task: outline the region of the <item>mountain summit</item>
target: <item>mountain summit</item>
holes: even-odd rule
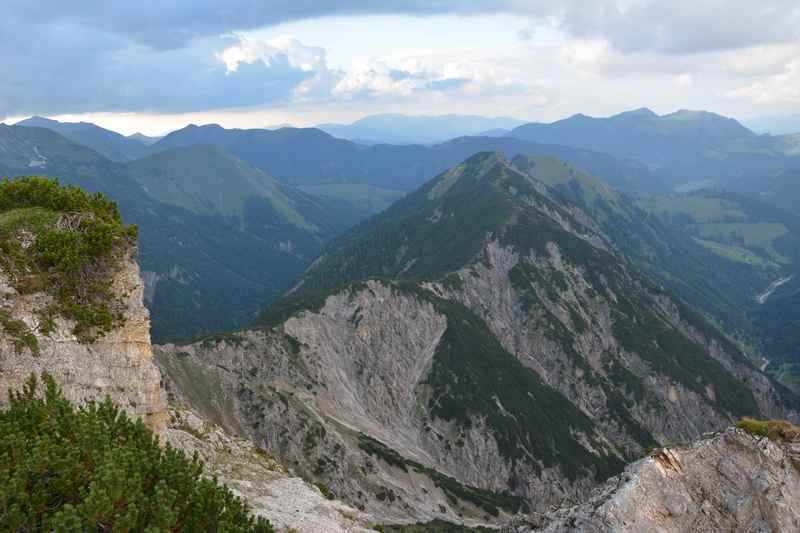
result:
[[[797,398],[750,365],[736,347],[698,315],[640,273],[619,251],[618,243],[583,209],[534,176],[578,173],[560,160],[528,160],[523,169],[496,152],[481,152],[444,172],[385,211],[336,239],[291,293],[262,313],[257,329],[189,346],[160,348],[157,357],[165,374],[196,408],[254,434],[266,447],[351,503],[388,520],[459,518],[493,522],[523,509],[542,510],[567,498],[578,498],[650,446],[696,437],[744,415],[796,417]],[[233,398],[236,408],[210,405],[186,386],[187,366]]]

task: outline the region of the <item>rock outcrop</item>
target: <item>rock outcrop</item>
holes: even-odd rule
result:
[[[465,432],[454,423],[433,418],[427,405],[432,388],[424,382],[446,329],[448,317],[430,303],[379,282],[370,282],[359,290],[332,295],[318,312],[308,312],[290,319],[281,332],[247,331],[217,340],[210,340],[187,346],[155,346],[155,354],[168,388],[176,400],[192,407],[199,415],[252,440],[305,478],[323,482],[346,502],[375,516],[377,522],[427,521],[437,519],[478,525],[503,522],[523,504],[521,498],[501,495],[510,476],[525,477],[521,471],[532,472],[527,466],[515,474],[512,463],[502,456],[484,421],[475,416],[473,427]],[[550,502],[560,501],[562,488],[547,492],[533,482],[530,486]],[[551,467],[541,475],[555,480],[559,477]]]
[[[279,461],[256,446],[250,440],[230,435],[220,427],[199,417],[193,411],[177,405],[170,408],[169,424],[166,433],[166,442],[190,456],[196,452],[203,462],[206,475],[215,477],[246,502],[254,514],[267,518],[278,531],[293,531],[297,533],[366,533],[373,530],[374,518],[335,499],[325,485],[314,486],[291,474]]]
[[[754,436],[740,429],[732,428],[684,447],[662,448],[630,466],[622,473],[597,490],[587,502],[571,508],[562,509],[542,518],[538,524],[521,525],[511,529],[519,533],[537,531],[552,533],[582,532],[591,533],[636,533],[646,531],[657,531],[663,533],[715,533],[721,531],[752,532],[781,532],[800,531],[800,463],[798,457],[800,446],[799,442],[777,443],[765,437]]]
[[[143,287],[139,274],[139,268],[132,251],[125,255],[114,276],[113,293],[121,296],[127,308],[124,323],[91,343],[81,343],[73,332],[74,323],[61,317],[55,317],[54,329],[46,335],[40,331],[42,317],[34,311],[48,307],[50,297],[43,292],[20,294],[13,288],[4,274],[0,271],[0,307],[11,320],[23,322],[36,339],[36,348],[16,346],[15,339],[0,329],[0,408],[7,402],[9,390],[18,390],[31,373],[49,372],[62,389],[66,398],[79,404],[89,400],[103,400],[107,396],[132,416],[141,418],[162,439],[167,425],[167,406],[160,387],[160,373],[152,358],[149,314],[142,301]]]

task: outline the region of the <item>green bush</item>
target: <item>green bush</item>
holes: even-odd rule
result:
[[[29,329],[23,321],[12,319],[9,311],[0,308],[0,329],[11,338],[15,351],[18,355],[22,353],[26,347],[32,354],[38,355],[39,351],[37,338]]]
[[[113,274],[119,266],[121,258],[138,236],[136,227],[123,225],[116,204],[100,193],[89,194],[74,186],[61,186],[57,180],[39,177],[24,177],[0,182],[0,267],[11,276],[16,289],[22,293],[44,290],[53,296],[54,304],[37,312],[44,317],[63,316],[75,321],[74,332],[82,342],[90,342],[122,323],[125,309],[123,300],[112,291]]]
[[[132,421],[109,400],[77,409],[64,398],[52,378],[44,374],[44,392],[39,392],[36,376],[31,376],[21,392],[9,394],[10,405],[0,416],[0,531],[27,531],[90,532],[103,531],[148,532],[275,532],[267,520],[250,516],[246,505],[226,488],[202,476],[202,464],[196,456],[188,460],[181,451],[169,447],[161,448],[153,433],[140,421]]]
[[[788,441],[794,441],[800,439],[800,428],[786,421],[778,420],[758,420],[746,417],[740,420],[736,423],[736,427],[744,430],[753,435],[767,437],[771,440],[779,442]]]

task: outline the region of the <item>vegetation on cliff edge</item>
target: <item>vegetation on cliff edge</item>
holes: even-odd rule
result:
[[[45,373],[43,392],[34,374],[29,378],[21,392],[10,393],[8,410],[0,411],[0,513],[0,531],[76,531],[182,532],[211,531],[275,533],[269,522],[249,515],[247,506],[228,489],[203,476],[203,466],[196,455],[189,460],[182,452],[171,447],[161,448],[156,437],[142,422],[131,420],[108,399],[102,403],[90,403],[78,409],[65,399],[52,378]]]
[[[77,187],[59,184],[58,180],[39,177],[24,177],[0,182],[0,267],[17,291],[22,294],[45,291],[52,297],[52,304],[36,311],[45,334],[52,328],[55,315],[74,320],[74,332],[81,342],[90,342],[124,322],[125,305],[122,299],[125,295],[115,294],[112,289],[113,276],[124,253],[129,250],[137,235],[137,227],[123,224],[116,204],[100,193],[89,194]]]

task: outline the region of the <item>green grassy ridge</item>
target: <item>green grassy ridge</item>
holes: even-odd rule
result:
[[[588,213],[597,218],[600,223],[604,222],[610,215],[616,215],[628,219],[629,215],[625,201],[620,193],[598,178],[580,170],[576,169],[557,158],[545,156],[518,156],[513,161],[514,165],[526,174],[559,192],[561,196],[575,204],[586,208]]]
[[[318,289],[344,285],[353,281],[369,279],[396,279],[409,280],[438,279],[458,270],[481,255],[487,240],[500,234],[505,226],[521,211],[533,209],[521,206],[521,196],[528,196],[578,227],[582,227],[568,211],[538,192],[529,179],[511,168],[502,157],[494,153],[478,153],[457,168],[436,177],[420,189],[400,200],[383,213],[358,226],[330,244],[321,260],[307,272],[303,279],[305,288]],[[558,225],[549,217],[537,211],[535,223],[547,225],[553,232]]]
[[[653,198],[640,201],[639,205],[649,212],[665,217],[684,219],[689,219],[697,224],[726,221],[731,222],[742,222],[747,220],[748,216],[735,202],[722,198],[716,198],[703,194],[694,196],[689,195]]]
[[[789,234],[789,230],[783,223],[757,222],[748,223],[709,223],[700,225],[693,228],[701,238],[715,240],[722,243],[735,243],[747,249],[762,252],[758,255],[764,256],[777,263],[786,264],[792,261],[778,252],[775,247],[775,241]]]
[[[419,279],[435,277],[457,270],[481,252],[488,231],[501,225],[510,212],[511,204],[501,191],[493,189],[490,179],[500,179],[509,172],[498,161],[484,175],[471,171],[460,178],[445,196],[430,200],[427,196],[439,181],[434,180],[418,191],[402,199],[370,222],[364,223],[331,244],[322,259],[303,277],[307,288],[320,288],[342,285],[353,281],[375,278],[404,279]],[[434,224],[438,213],[444,213],[443,218]]]
[[[53,303],[37,311],[50,325],[54,316],[59,315],[75,321],[73,332],[81,342],[90,342],[125,322],[123,296],[112,291],[113,274],[118,270],[123,255],[134,245],[137,235],[137,226],[123,226],[117,205],[101,194],[89,194],[74,186],[63,186],[56,180],[31,176],[0,182],[0,264],[9,276],[14,287],[21,293],[44,291],[53,297]]]
[[[194,145],[158,153],[129,163],[127,167],[132,177],[144,187],[151,196],[162,202],[200,213],[215,213],[243,218],[246,199],[253,197],[261,197],[267,200],[273,208],[291,224],[305,230],[313,232],[317,229],[310,224],[295,209],[275,181],[264,173],[212,146]]]

